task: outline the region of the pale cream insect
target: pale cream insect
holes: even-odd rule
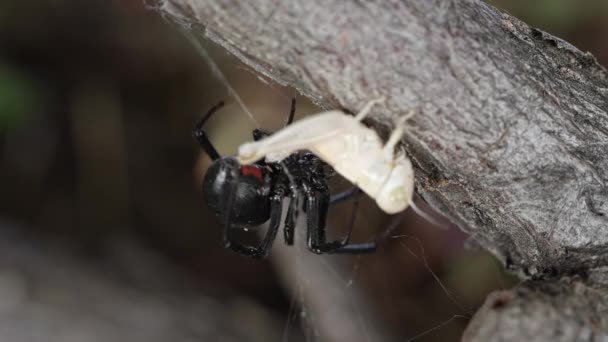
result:
[[[365,126],[361,122],[370,111],[373,106],[384,102],[384,97],[367,103],[356,116],[351,116],[337,110],[328,111],[302,119],[259,141],[242,144],[239,148],[237,158],[241,164],[250,164],[265,157],[267,162],[278,162],[297,150],[309,150],[333,167],[337,172],[350,181],[375,200],[380,208],[388,214],[394,214],[402,211],[411,205],[414,188],[414,174],[410,160],[401,152],[395,154],[395,147],[404,133],[406,120],[412,116],[412,112],[401,119],[387,141],[384,145],[375,130]]]

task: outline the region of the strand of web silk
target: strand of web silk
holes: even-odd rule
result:
[[[448,229],[448,226],[438,221],[428,214],[423,210],[416,205],[413,199],[409,205],[414,211],[415,213],[424,219],[428,222],[442,229]]]
[[[232,96],[254,124],[256,127],[260,127],[260,125],[257,121],[254,116],[249,110],[236,91],[230,84],[218,66],[210,56],[207,51],[193,35],[188,31],[182,29],[180,30],[184,35],[191,43],[199,54],[203,58],[210,68],[213,74],[218,80],[224,84],[228,91],[230,96]]]
[[[449,324],[453,321],[457,319],[471,320],[470,319],[470,317],[468,317],[461,315],[453,315],[452,317],[436,326],[421,333],[413,337],[409,338],[406,342],[412,342],[417,340],[436,331]]]

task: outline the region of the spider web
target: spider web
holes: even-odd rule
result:
[[[373,264],[366,261],[369,256],[356,256],[316,255],[305,249],[305,215],[300,215],[297,221],[294,247],[287,247],[278,237],[271,254],[271,259],[291,297],[289,310],[285,318],[282,341],[299,340],[294,337],[294,332],[301,331],[306,341],[383,341],[404,340],[404,336],[396,333],[393,328],[381,319],[382,315],[374,305],[374,299],[366,295],[365,284],[360,278],[361,273],[368,273]],[[397,232],[400,224],[391,224],[384,232],[386,240],[382,242],[409,255],[409,262],[417,264],[429,276],[443,295],[446,307],[452,307],[451,313],[427,325],[423,324],[408,326],[405,341],[433,341],[434,335],[459,321],[466,322],[471,318],[472,310],[461,302],[460,298],[447,286],[433,269],[426,256],[423,240],[412,233],[406,234]],[[237,102],[247,117],[256,127],[261,127],[255,115],[246,105],[207,50],[189,30],[181,30],[208,65],[217,81],[225,88],[229,96]],[[247,72],[251,72],[268,88],[271,95],[277,95],[288,100],[292,96],[287,96],[284,89],[260,76],[235,60],[238,69]],[[327,229],[331,232],[333,225],[329,220]],[[283,216],[288,211],[284,207]],[[332,217],[331,210],[328,217]]]
[[[361,270],[370,266],[363,261],[366,256],[349,256],[315,255],[308,252],[302,243],[296,244],[295,248],[290,248],[278,242],[273,251],[275,266],[292,282],[289,286],[293,293],[291,308],[285,323],[286,331],[291,328],[296,321],[300,322],[307,341],[388,341],[397,340],[397,337],[392,335],[389,328],[380,320],[371,299],[366,297],[363,287],[358,277]],[[470,319],[471,310],[465,307],[432,269],[428,262],[422,241],[413,235],[398,234],[387,237],[402,249],[431,276],[448,301],[452,302],[457,311],[444,320],[437,322],[428,328],[409,329],[413,331],[405,341],[414,341],[421,340],[454,321]],[[304,241],[305,217],[300,217],[297,241]],[[285,331],[283,341],[288,341],[289,334]],[[334,260],[337,258],[346,258],[347,260]],[[314,292],[324,290],[321,294]]]

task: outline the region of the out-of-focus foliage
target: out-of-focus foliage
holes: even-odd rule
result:
[[[576,30],[581,24],[596,20],[600,20],[608,14],[608,1],[586,0],[537,0],[533,1],[523,0],[495,0],[491,2],[519,17],[520,19],[544,29],[555,32],[563,32]]]
[[[0,128],[9,128],[24,122],[32,116],[36,109],[37,105],[37,92],[34,83],[23,73],[9,64],[3,63],[0,59]]]
[[[608,46],[605,38],[608,34],[608,1],[601,0],[487,0],[492,4],[507,11],[532,26],[539,28],[568,41],[582,50],[592,52],[601,64],[608,65]]]

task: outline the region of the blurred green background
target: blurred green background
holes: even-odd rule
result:
[[[233,154],[238,144],[249,139],[254,126],[184,37],[138,0],[110,1],[43,0],[35,2],[11,0],[0,2],[0,222],[17,222],[28,240],[61,242],[61,247],[77,258],[108,259],[107,242],[126,237],[137,241],[190,276],[195,289],[219,302],[244,297],[277,321],[278,337],[286,326],[300,339],[312,323],[289,322],[294,292],[270,262],[244,259],[220,248],[220,227],[205,207],[199,189],[208,161],[189,135],[196,118],[221,99],[229,103],[208,126],[210,136],[224,154]],[[466,236],[454,227],[446,231],[434,228],[410,213],[399,232],[420,240],[402,239],[387,241],[378,253],[360,258],[340,256],[356,273],[355,280],[384,323],[404,340],[438,325],[455,315],[469,316],[491,290],[511,287],[515,280],[502,273],[500,264],[486,253],[462,249]],[[505,0],[491,2],[534,26],[544,29],[595,55],[601,64],[608,65],[608,47],[604,44],[608,29],[608,2],[563,0]],[[270,130],[280,128],[283,118],[275,113],[287,113],[294,91],[261,81],[253,72],[210,43],[206,47],[261,125]],[[390,221],[367,199],[359,212],[356,239],[370,239]],[[457,341],[468,320],[459,318],[416,340],[425,341]],[[306,99],[298,97],[297,118],[318,111]],[[348,206],[331,212],[330,226],[343,226],[346,211]],[[435,278],[435,273],[452,295],[447,295]],[[423,246],[427,264],[421,257],[419,246]],[[299,257],[312,257],[303,251]]]

